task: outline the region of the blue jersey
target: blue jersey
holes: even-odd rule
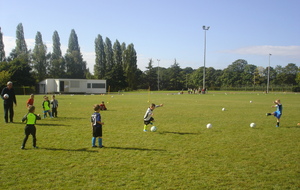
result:
[[[279,119],[280,119],[280,118],[282,114],[282,108],[283,110],[282,104],[278,104],[276,105],[277,109],[274,113],[274,116]]]
[[[282,104],[279,104],[275,107],[277,107],[276,113],[277,112],[281,114],[282,114],[282,108],[283,110]]]
[[[94,112],[91,117],[91,122],[94,128],[95,127],[101,127],[102,125],[96,122],[100,121],[101,123],[101,116],[99,112]]]

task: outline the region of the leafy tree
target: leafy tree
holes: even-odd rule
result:
[[[122,53],[121,46],[118,40],[115,41],[113,48],[113,65],[112,69],[109,74],[110,78],[109,79],[109,83],[111,87],[111,90],[115,91],[124,89],[126,86],[126,82],[122,65]]]
[[[96,56],[94,68],[94,72],[95,78],[99,79],[103,79],[105,77],[106,73],[106,58],[104,48],[104,43],[101,35],[98,35],[96,39],[95,40],[95,52]]]
[[[111,40],[107,37],[106,36],[105,42],[104,49],[106,61],[106,72],[110,73],[113,67],[114,62],[113,59],[113,52]]]
[[[128,85],[128,89],[131,90],[132,90],[136,89],[137,85],[136,77],[137,67],[137,58],[135,49],[133,44],[129,44],[123,54],[124,69],[126,78],[126,81]]]
[[[47,48],[45,44],[43,43],[42,36],[40,32],[37,32],[35,39],[35,46],[33,50],[32,57],[33,66],[35,73],[36,71],[37,80],[40,81],[46,78],[47,76],[48,63],[47,56]]]
[[[1,81],[2,79],[5,83],[9,80],[7,78],[14,83],[14,86],[34,86],[35,84],[35,80],[32,75],[31,70],[32,70],[30,66],[28,65],[27,61],[21,58],[17,58],[7,63],[6,62],[2,62],[0,66],[0,71]]]
[[[17,57],[23,57],[21,58],[28,62],[29,58],[29,54],[26,43],[24,36],[24,32],[22,23],[18,24],[16,32],[16,47],[13,55]],[[15,58],[14,56],[13,58]]]
[[[49,75],[53,78],[64,78],[66,69],[64,57],[62,56],[60,39],[59,35],[57,31],[54,31],[52,38],[53,44],[53,51],[51,55],[49,69]]]
[[[296,79],[297,84],[300,85],[300,68],[299,66],[298,71],[295,81]]]
[[[82,79],[86,78],[86,76],[85,76],[87,71],[86,68],[86,63],[83,59],[78,42],[78,38],[76,33],[74,29],[72,29],[69,39],[68,47],[67,52],[65,56],[67,77],[69,78]]]
[[[153,68],[153,61],[154,60],[150,59],[147,67],[146,68],[147,70],[145,72],[145,79],[146,89],[150,87],[151,90],[155,90],[158,89],[158,77],[157,79],[158,75],[157,74],[158,68]]]
[[[5,59],[5,53],[3,39],[3,33],[1,31],[1,26],[0,29],[0,62],[4,61]]]
[[[296,64],[292,63],[289,63],[284,69],[284,71],[286,75],[286,79],[285,84],[286,84],[296,85],[296,83],[297,85],[296,78],[298,71],[298,66],[297,68]]]
[[[180,90],[184,87],[183,80],[180,80],[183,78],[181,71],[181,67],[180,69],[179,62],[178,64],[175,58],[173,66],[172,64],[169,70],[168,68],[168,77],[170,82],[169,84],[169,88],[167,89],[172,90]]]

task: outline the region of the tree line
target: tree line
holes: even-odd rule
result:
[[[0,81],[3,85],[9,80],[13,81],[15,86],[35,86],[35,84],[47,78],[99,79],[105,79],[111,91],[145,89],[158,90],[179,90],[191,88],[196,89],[201,89],[203,82],[203,66],[196,69],[189,67],[182,69],[175,58],[174,63],[168,68],[158,67],[154,67],[153,59],[149,59],[148,65],[145,71],[141,71],[137,66],[137,55],[133,44],[126,45],[126,42],[120,43],[117,39],[113,44],[107,36],[104,40],[99,33],[95,39],[95,57],[94,74],[92,74],[86,66],[88,64],[83,59],[76,32],[72,28],[68,43],[68,48],[64,56],[61,50],[60,38],[58,32],[54,31],[52,38],[53,47],[52,52],[48,52],[47,47],[43,41],[41,32],[37,32],[35,39],[35,45],[33,49],[28,50],[24,36],[24,31],[22,23],[17,25],[16,34],[16,46],[7,57],[4,50],[3,35],[0,27]],[[265,68],[250,64],[244,59],[238,59],[222,70],[211,67],[205,68],[205,80],[206,88],[211,90],[234,89],[265,89],[269,77],[270,88],[291,86],[290,90],[296,91],[300,91],[300,68],[294,63],[289,63],[284,67],[278,65],[275,67]]]

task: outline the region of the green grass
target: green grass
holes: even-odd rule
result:
[[[0,150],[0,189],[300,189],[300,126],[296,126],[300,121],[300,94],[284,93],[259,94],[255,93],[235,93],[211,92],[205,95],[179,95],[171,92],[153,93],[132,93],[101,95],[61,95],[57,96],[59,103],[58,118],[48,118],[37,121],[37,145],[39,149],[32,149],[32,136],[28,139],[25,150],[20,149],[24,134],[24,124],[19,121],[26,112],[25,103],[29,96],[17,96],[18,105],[15,109],[15,123],[2,124],[0,128],[1,143]],[[91,136],[90,116],[93,112],[92,105],[103,101],[107,102],[108,111],[101,112],[104,128],[103,142],[106,147],[102,149],[91,148]],[[164,103],[164,107],[155,109],[154,116],[158,132],[143,132],[143,116],[149,104],[148,100],[157,104]],[[269,117],[265,116],[265,112],[273,112],[272,103],[277,98],[281,99],[283,106],[283,114],[280,128],[275,128],[276,120],[273,116]],[[42,96],[38,94],[35,98],[36,113],[42,113]],[[256,128],[249,128],[250,122],[256,122]],[[212,123],[213,129],[206,129],[206,123]],[[3,116],[3,109],[0,109],[0,115]],[[220,111],[224,106],[227,111]]]

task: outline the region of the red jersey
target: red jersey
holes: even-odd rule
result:
[[[34,99],[31,99],[31,98],[27,100],[26,107],[32,106],[34,102]]]

